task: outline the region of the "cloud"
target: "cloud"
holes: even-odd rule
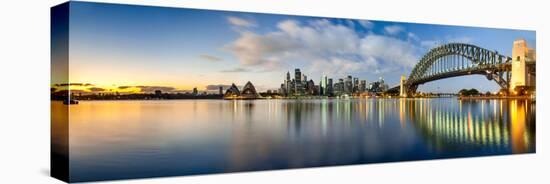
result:
[[[348,53],[356,49],[358,37],[354,31],[344,26],[331,24],[328,20],[323,19],[311,23],[306,27],[293,20],[282,21],[277,24],[278,31],[261,34],[254,33],[249,31],[241,32],[238,39],[226,46],[226,49],[234,54],[244,66],[262,66],[268,70],[280,68],[286,66],[282,61],[294,57],[310,57],[320,55],[327,53]]]
[[[174,87],[162,86],[133,86],[140,89],[140,92],[147,93],[156,92],[154,91],[159,90],[163,92],[170,92],[176,90]]]
[[[368,69],[375,69],[378,65],[377,61],[373,58],[369,58],[363,62],[358,62],[353,60],[337,57],[333,57],[326,59],[320,59],[312,61],[310,67],[306,68],[307,73],[321,73],[329,75],[333,75],[342,76]]]
[[[363,27],[367,29],[370,29],[374,27],[374,23],[368,20],[358,20],[358,23]]]
[[[245,68],[240,68],[240,67],[238,68],[223,70],[220,72],[228,73],[243,72],[250,72],[250,70]]]
[[[73,86],[86,86],[84,87],[90,86],[94,86],[93,84],[87,83],[63,83],[61,84],[54,84],[54,86],[58,87]]]
[[[417,63],[417,59],[420,51],[418,47],[408,42],[403,41],[396,38],[377,35],[367,35],[361,42],[360,50],[362,51],[364,56],[368,57],[372,57],[380,60],[384,60],[386,64],[390,64],[399,66],[410,67],[412,68]]]
[[[415,34],[411,32],[410,31],[407,35],[408,42],[409,41],[420,41],[420,38]]]
[[[218,57],[204,54],[203,54],[198,57],[200,57],[205,60],[213,62],[223,61],[221,60],[224,60]]]
[[[240,27],[255,27],[256,25],[255,23],[251,22],[251,21],[236,17],[230,16],[228,18],[227,16],[227,21],[232,25]]]
[[[88,88],[89,91],[94,92],[102,92],[107,91],[103,88],[95,87],[92,87]]]
[[[305,65],[305,69],[316,70],[308,72],[322,72],[326,74],[335,74],[344,72],[363,71],[387,71],[391,69],[382,67],[396,68],[387,64],[398,64],[398,67],[412,67],[418,58],[419,48],[411,43],[387,36],[371,34],[361,36],[352,28],[342,25],[334,24],[325,19],[303,23],[293,20],[285,20],[278,23],[275,31],[260,34],[252,31],[241,31],[238,38],[223,48],[236,56],[242,66],[250,66],[259,67],[266,71],[282,69],[287,70],[289,66],[300,66]]]
[[[217,85],[208,85],[206,86],[206,90],[212,91],[215,90],[215,91],[219,90],[219,87],[222,87],[224,91],[225,90],[229,88],[230,88],[231,85],[219,84],[215,84]]]
[[[393,36],[397,35],[405,30],[402,26],[395,25],[392,25],[384,27],[384,32],[389,35],[395,35]]]

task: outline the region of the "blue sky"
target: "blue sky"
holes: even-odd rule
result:
[[[243,84],[250,81],[261,90],[278,88],[286,73],[300,67],[306,75],[317,83],[322,75],[336,79],[351,75],[370,81],[383,77],[390,85],[398,84],[400,75],[408,75],[420,57],[436,45],[451,42],[461,42],[474,44],[510,56],[513,40],[524,37],[531,47],[535,47],[535,31],[432,25],[407,23],[264,14],[188,9],[104,4],[95,3],[73,2],[71,6],[70,33],[70,82],[90,83],[100,86],[144,86],[173,87],[174,90],[189,90],[196,86],[202,91],[213,85]],[[483,91],[499,89],[495,82],[488,81],[482,76],[468,76],[436,81],[420,86],[421,91],[455,92],[462,88],[477,88]]]

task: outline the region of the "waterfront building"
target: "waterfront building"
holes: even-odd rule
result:
[[[198,95],[198,91],[196,87],[194,87],[193,90],[192,94],[195,96]]]
[[[291,94],[291,90],[294,88],[291,88],[291,82],[290,73],[291,72],[287,71],[285,83],[285,94],[283,95],[289,96],[287,95]]]
[[[316,93],[314,81],[312,80],[310,80],[306,82],[306,94],[309,95],[314,95],[319,93]]]
[[[345,93],[345,90],[344,79],[340,78],[338,84],[338,88],[337,88],[338,90],[337,95],[341,95]]]
[[[260,96],[257,92],[253,84],[249,81],[248,81],[243,88],[243,89],[240,96],[244,98],[251,98],[249,99],[255,98],[259,98]]]
[[[234,84],[227,90],[224,96],[225,99],[251,99],[262,98],[256,90],[253,84],[249,81],[248,81],[242,89],[243,90],[239,90],[237,86]]]
[[[327,76],[325,75],[324,74],[321,78],[319,86],[319,95],[325,95],[326,97],[327,93]]]
[[[366,90],[366,80],[360,80],[359,85],[359,93],[364,93]]]
[[[352,93],[358,93],[359,91],[359,80],[358,78],[354,78],[353,80],[353,84]]]
[[[294,87],[294,95],[303,95],[303,86],[304,88],[302,81],[302,76],[301,72],[299,68],[296,68],[295,70]]]
[[[345,84],[344,93],[349,95],[350,93],[351,95],[353,87],[352,80],[352,76],[350,75],[348,75],[345,81]]]
[[[237,86],[233,83],[229,89],[228,88],[225,94],[224,93],[224,98],[234,98],[240,96],[240,91]]]
[[[369,84],[368,91],[369,92],[375,93],[379,93],[387,90],[389,87],[388,85],[384,83],[384,81],[382,77],[380,77],[378,81],[373,82]]]
[[[333,96],[334,94],[333,79],[331,78],[329,78],[327,82],[327,86],[326,95],[329,96]]]
[[[332,78],[328,78],[325,74],[321,76],[318,84],[316,85],[314,80],[308,78],[306,74],[302,73],[299,68],[295,68],[294,72],[294,76],[292,79],[290,73],[291,72],[287,71],[284,81],[276,91],[279,95],[284,96],[290,97],[307,95],[308,96],[325,96],[360,95],[360,94],[368,91],[367,82],[366,80],[361,80],[357,77],[353,78],[351,75],[347,75],[345,78],[341,78],[336,81],[335,82]],[[380,81],[383,84],[383,79],[380,80],[373,84],[375,90],[380,90],[387,89],[387,85],[380,85]]]

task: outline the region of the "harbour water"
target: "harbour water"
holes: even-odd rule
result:
[[[536,110],[534,102],[527,100],[481,100],[461,101],[454,98],[428,98],[424,99],[344,99],[286,100],[282,99],[262,100],[211,100],[83,101],[69,107],[69,133],[70,173],[71,181],[80,181],[201,174],[295,168],[387,162],[477,156],[528,153],[535,153],[535,124]]]

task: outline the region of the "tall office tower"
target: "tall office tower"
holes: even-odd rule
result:
[[[359,92],[362,93],[366,91],[366,80],[361,80],[359,86]]]
[[[294,84],[295,88],[294,89],[295,95],[299,95],[303,94],[301,92],[303,87],[302,82],[302,76],[301,72],[299,68],[296,68],[295,71],[295,75]]]
[[[332,96],[334,93],[333,79],[331,78],[329,78],[327,82],[327,86],[326,95],[328,96]]]
[[[327,76],[325,75],[324,74],[321,78],[319,86],[320,86],[319,89],[319,95],[326,95],[327,85]]]
[[[313,80],[310,80],[306,82],[307,85],[305,86],[307,86],[305,91],[307,95],[314,95],[315,93],[315,85]]]
[[[344,79],[340,78],[338,83],[339,85],[338,89],[339,93],[340,96],[342,94],[346,92],[345,91]]]
[[[307,76],[304,74],[302,74],[302,88],[300,89],[300,93],[302,94],[306,94],[307,90],[307,83],[308,85]]]
[[[285,83],[285,89],[284,87],[285,94],[288,96],[289,95],[291,90],[290,85],[291,80],[289,71],[287,71]]]
[[[355,93],[359,92],[359,80],[358,78],[354,78],[353,81],[353,88],[352,92]]]
[[[351,94],[353,85],[352,82],[352,76],[348,75],[345,81],[345,87],[344,92],[347,94]]]
[[[219,86],[219,95],[223,95],[223,86]]]
[[[291,95],[291,96],[296,94],[295,87],[296,83],[295,85],[295,79],[292,79],[290,83],[289,88],[290,88],[289,95]]]

